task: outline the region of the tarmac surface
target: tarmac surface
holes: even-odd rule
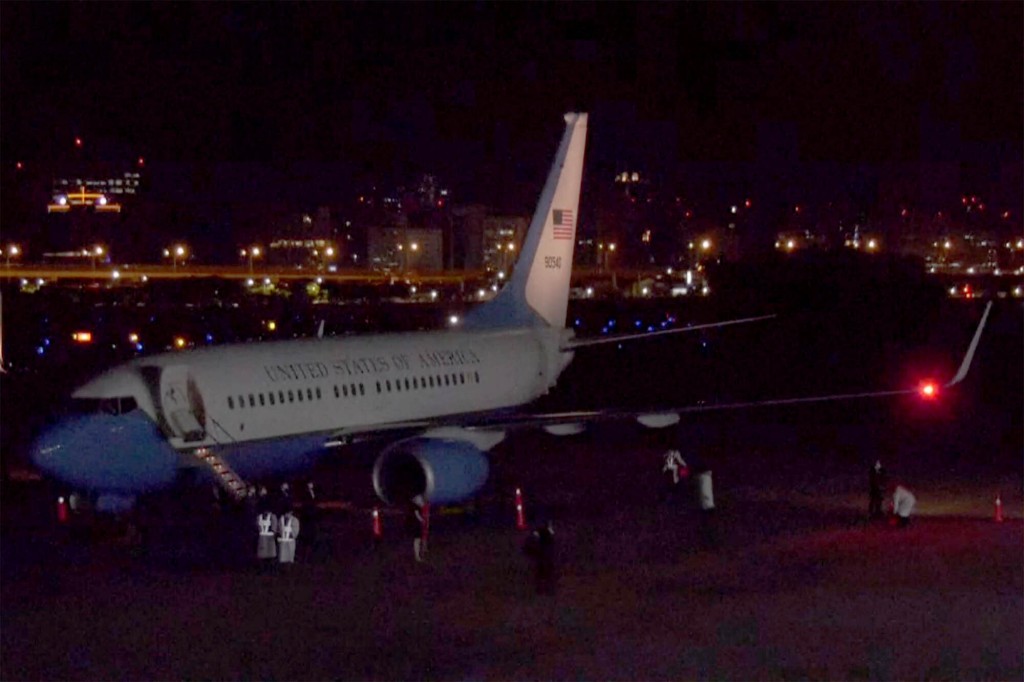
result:
[[[23,484],[5,496],[0,674],[4,680],[211,679],[860,679],[1008,680],[1024,678],[1024,533],[1020,453],[1005,449],[1007,423],[949,420],[911,426],[879,409],[828,414],[799,411],[785,424],[773,414],[732,417],[685,432],[708,445],[682,450],[713,465],[717,510],[709,516],[697,511],[692,483],[666,499],[660,465],[664,441],[623,425],[571,439],[519,434],[500,446],[494,483],[474,516],[462,510],[435,510],[428,563],[415,564],[400,513],[385,510],[383,542],[373,546],[366,473],[341,467],[317,474],[325,499],[314,547],[304,535],[297,565],[255,566],[255,524],[242,515],[207,510],[186,520],[165,516],[151,527],[147,552],[96,532],[90,539],[46,520],[48,496],[40,484]],[[879,431],[898,433],[904,448],[887,451],[889,473],[914,489],[920,505],[909,529],[865,521],[867,474]],[[554,518],[559,579],[555,596],[537,596],[523,543],[527,533],[514,529],[511,490],[521,485],[531,523]],[[996,524],[991,503],[999,490],[1006,520]],[[980,461],[977,453],[992,446],[1003,453]]]

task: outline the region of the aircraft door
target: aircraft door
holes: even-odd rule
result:
[[[202,441],[206,436],[205,422],[206,422],[205,408],[202,397],[194,380],[186,365],[164,367],[160,379],[160,402],[162,411],[173,436],[188,442]]]

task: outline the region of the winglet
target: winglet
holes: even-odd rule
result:
[[[971,365],[986,322],[993,304],[990,300],[986,306],[985,310],[958,371],[952,380],[946,384],[946,387],[951,387],[959,383],[966,377]]]

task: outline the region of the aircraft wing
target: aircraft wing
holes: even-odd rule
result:
[[[561,347],[562,352],[571,351],[579,348],[611,343],[618,343],[629,340],[649,339],[666,335],[711,329],[772,319],[776,316],[773,314],[726,321],[696,325],[690,325],[685,327],[648,332],[628,333],[591,338],[567,340]]]
[[[538,413],[512,411],[495,413],[489,412],[463,414],[432,420],[401,422],[384,425],[376,424],[365,428],[353,427],[332,435],[329,446],[343,445],[355,442],[380,438],[398,438],[442,426],[457,426],[470,430],[510,430],[530,428],[555,429],[560,426],[579,425],[593,422],[635,419],[646,426],[655,427],[667,426],[678,422],[681,415],[707,412],[891,397],[916,394],[931,399],[941,390],[955,387],[965,379],[973,363],[974,356],[992,307],[989,301],[985,309],[959,367],[954,376],[943,384],[927,381],[915,386],[891,389],[861,391],[805,396],[787,396],[756,400],[713,402],[701,401],[695,404],[626,410],[619,408]],[[765,318],[748,318],[723,324],[736,324]],[[722,326],[722,322],[701,327]]]

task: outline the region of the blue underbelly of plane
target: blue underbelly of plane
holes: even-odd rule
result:
[[[286,476],[310,469],[325,452],[323,447],[324,437],[307,435],[282,438],[271,440],[232,444],[218,446],[217,453],[243,480],[253,480]]]

